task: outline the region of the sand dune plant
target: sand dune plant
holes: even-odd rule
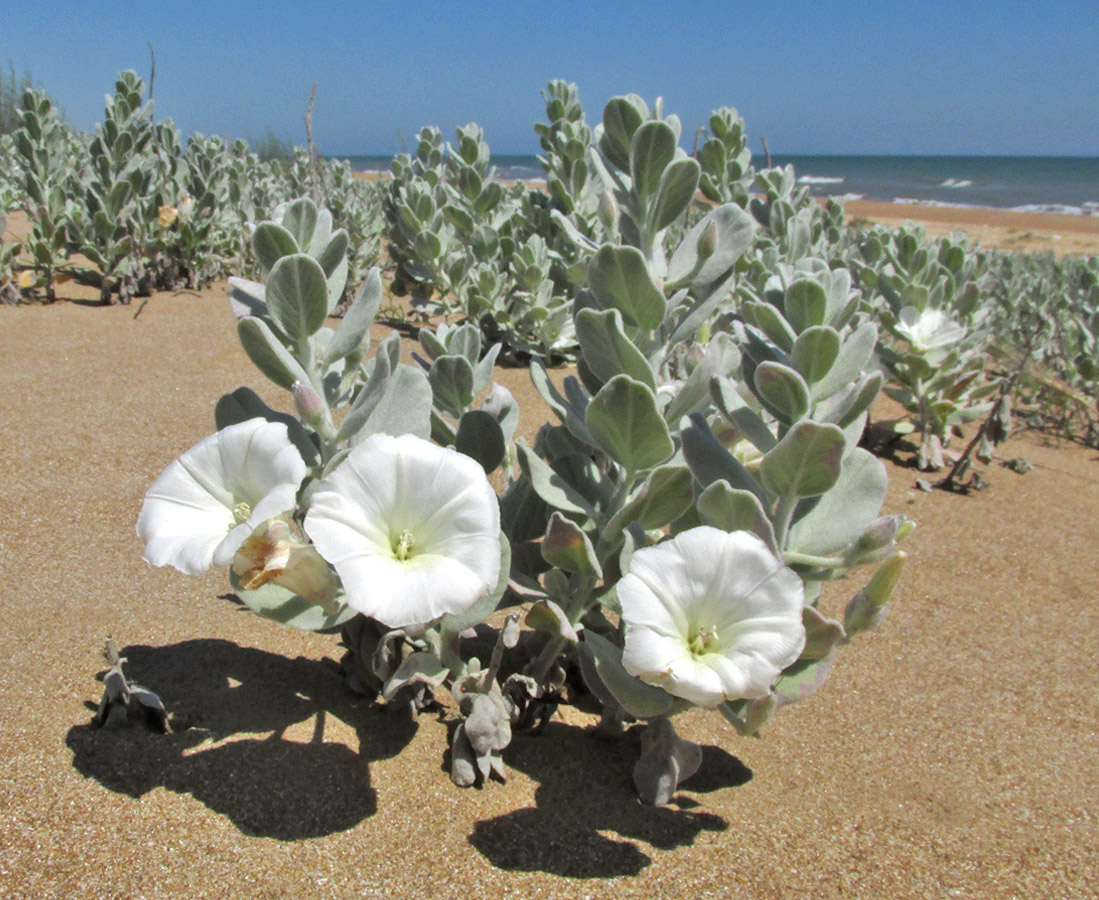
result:
[[[878,333],[847,270],[835,270],[789,229],[776,236],[734,201],[708,210],[687,229],[702,168],[680,148],[679,119],[631,94],[609,101],[582,160],[566,139],[562,150],[578,168],[557,173],[580,192],[536,222],[554,227],[553,237],[520,229],[535,194],[489,189],[487,144],[472,125],[445,149],[436,130],[422,131],[417,157],[398,160],[390,222],[404,237],[397,276],[424,289],[504,276],[491,308],[420,331],[416,366],[403,363],[396,332],[371,350],[370,327],[381,303],[381,273],[372,269],[337,327],[326,324],[346,281],[348,241],[328,211],[301,197],[254,227],[251,244],[263,281],[233,279],[231,303],[243,347],[262,374],[291,395],[296,416],[277,413],[246,387],[224,396],[214,412],[218,431],[171,465],[151,489],[138,524],[149,561],[192,571],[231,563],[230,582],[244,603],[262,615],[301,628],[341,631],[349,687],[382,701],[420,709],[445,702],[452,717],[451,778],[459,786],[507,776],[502,755],[515,731],[545,722],[567,693],[590,692],[602,706],[604,729],[647,723],[633,782],[645,802],[665,803],[702,758],[700,749],[676,735],[671,717],[693,705],[716,710],[742,735],[757,735],[773,712],[812,693],[826,679],[839,645],[877,624],[904,562],[897,546],[913,525],[901,516],[880,517],[886,486],[885,466],[856,445],[882,380],[871,364]],[[523,316],[524,294],[531,309],[554,308],[558,334],[575,334],[576,374],[552,381],[542,357],[531,360],[531,379],[554,415],[532,443],[514,439],[519,410],[513,397],[491,382],[501,343],[485,343],[487,323],[523,328],[525,346],[554,354],[553,336],[501,316]],[[865,564],[878,570],[841,621],[821,610],[822,586]],[[562,151],[555,135],[584,133],[578,103],[568,87],[550,85],[548,143]],[[596,225],[583,219],[589,177],[601,183]],[[472,629],[501,610],[494,643]],[[505,491],[498,498],[487,479],[499,469]]]

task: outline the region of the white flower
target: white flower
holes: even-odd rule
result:
[[[263,522],[294,507],[296,493],[308,470],[297,448],[289,440],[286,425],[256,418],[225,428],[200,442],[170,464],[149,488],[137,524],[137,533],[145,542],[144,560],[158,566],[170,564],[186,574],[202,574],[212,566],[228,565],[245,539]]]
[[[357,445],[337,469],[317,485],[304,524],[305,532],[340,575],[350,607],[391,627],[426,624],[445,614],[465,612],[496,584],[501,560],[499,502],[481,467],[471,458],[412,435],[394,436],[376,433]]]
[[[674,539],[635,552],[617,590],[626,627],[623,663],[627,670],[644,681],[701,706],[714,707],[728,700],[766,696],[781,671],[798,659],[806,640],[802,618],[803,588],[800,578],[773,556],[764,542],[750,532],[726,532],[703,525],[678,534]]]
[[[924,353],[944,348],[962,341],[967,335],[966,328],[948,318],[941,310],[929,307],[919,312],[915,307],[907,306],[902,308],[899,315],[900,321],[895,328],[898,335],[909,341],[914,351]]]

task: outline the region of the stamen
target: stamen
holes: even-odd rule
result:
[[[236,505],[233,509],[234,516],[238,524],[243,524],[251,516],[252,510],[251,505],[243,501]]]
[[[716,628],[712,626],[704,626],[696,629],[688,644],[689,649],[692,655],[697,656],[704,655],[709,652],[718,639]]]
[[[401,561],[406,561],[411,557],[413,549],[415,545],[415,539],[413,534],[407,530],[402,530],[399,536],[397,544],[394,548],[394,552],[397,559]]]

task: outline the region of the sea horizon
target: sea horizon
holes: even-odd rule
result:
[[[987,207],[1029,212],[1053,212],[1065,214],[1099,215],[1099,156],[924,154],[774,154],[772,165],[794,165],[798,183],[809,188],[813,196],[850,200],[860,199],[932,206]],[[497,177],[538,183],[545,179],[536,154],[498,154],[491,156]],[[389,171],[393,156],[383,154],[332,154],[332,158],[347,160],[356,171]],[[753,153],[753,163],[758,169],[765,166],[763,153]]]

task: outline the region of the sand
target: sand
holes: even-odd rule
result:
[[[714,713],[683,715],[679,732],[705,746],[704,766],[667,809],[646,808],[634,800],[629,774],[637,752],[637,733],[607,744],[584,731],[590,717],[566,707],[544,737],[518,736],[505,755],[511,778],[478,790],[457,790],[443,768],[447,724],[431,713],[414,720],[374,709],[346,693],[334,669],[337,640],[268,623],[230,603],[223,572],[192,578],[144,564],[134,526],[145,488],[169,461],[213,430],[212,407],[221,394],[245,383],[278,402],[238,347],[223,285],[198,294],[156,295],[145,305],[102,309],[71,302],[0,310],[2,532],[0,668],[0,898],[366,897],[1077,898],[1094,895],[1099,866],[1097,703],[1099,463],[1095,452],[1026,435],[999,449],[1000,457],[1024,456],[1037,467],[1021,477],[994,464],[984,474],[991,489],[970,497],[916,492],[913,471],[891,465],[887,509],[916,518],[908,569],[884,625],[844,650],[830,679],[815,696],[778,714],[760,740],[741,739]],[[123,648],[129,675],[155,689],[193,728],[170,734],[97,730],[90,724],[107,634]],[[521,369],[497,373],[521,400],[527,434],[546,416]],[[827,595],[828,608],[839,608],[856,586],[839,585]]]

